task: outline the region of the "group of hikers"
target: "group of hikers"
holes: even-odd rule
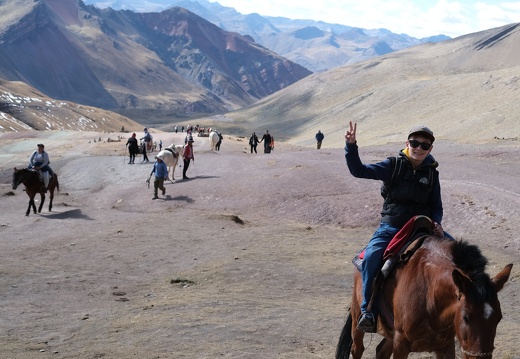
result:
[[[250,153],[257,153],[257,147],[259,143],[264,143],[264,153],[270,153],[274,148],[274,137],[270,134],[267,129],[261,140],[259,140],[255,132],[253,132],[249,139]],[[315,137],[317,143],[317,147],[318,151],[321,148],[322,142],[324,138],[324,134],[319,130]]]
[[[140,138],[141,144],[139,144],[135,133],[127,140],[126,147],[128,148],[129,158],[128,164],[134,164],[136,155],[141,153],[144,156],[142,162],[146,163],[150,162],[146,153],[153,147],[152,143],[153,137],[145,126],[144,130],[144,136]],[[165,193],[164,180],[168,179],[168,170],[163,158],[160,155],[155,157],[154,166],[151,175],[155,174],[154,189],[154,199],[158,199],[158,190],[161,189],[163,196]],[[251,153],[257,153],[257,147],[259,143],[264,143],[264,153],[269,154],[274,148],[274,138],[267,129],[265,133],[260,140],[254,131],[249,139],[250,149]],[[183,153],[184,162],[183,179],[188,179],[186,172],[189,166],[190,160],[194,161],[193,154],[193,139],[191,131],[191,126],[188,126]],[[318,142],[317,148],[320,149],[324,136],[319,130],[315,137]],[[216,148],[219,149],[222,140],[222,136],[219,132],[219,141]]]
[[[128,148],[129,156],[129,160],[128,164],[134,164],[136,155],[140,153],[144,154],[142,162],[150,162],[147,155],[148,151],[154,148],[152,144],[153,136],[149,133],[148,128],[144,128],[144,135],[141,139],[141,144],[139,145],[135,133],[127,140],[126,147]],[[155,160],[153,168],[150,174],[150,177],[154,175],[154,197],[151,199],[158,199],[158,189],[162,190],[162,195],[165,195],[166,190],[164,186],[164,181],[168,179],[168,169],[164,160],[161,150],[158,155],[155,156]],[[193,144],[194,141],[190,129],[188,129],[185,140],[185,144],[181,155],[184,163],[183,174],[183,179],[189,179],[186,174],[191,161],[194,161]],[[179,154],[172,149],[169,149],[173,156],[178,156]],[[162,150],[162,139],[160,142],[160,147]],[[168,150],[169,148],[164,149]]]
[[[136,133],[133,133],[131,137],[127,140],[126,147],[128,148],[129,156],[129,160],[128,164],[134,164],[136,155],[140,153],[143,154],[143,158],[142,162],[150,162],[147,155],[148,151],[153,148],[153,136],[149,133],[148,128],[144,128],[144,136],[140,139],[141,143],[139,144],[136,137]],[[161,142],[161,148],[162,146],[162,140]]]
[[[143,156],[143,162],[150,162],[147,156],[147,149],[153,148],[152,144],[153,138],[151,134],[149,133],[147,128],[144,128],[145,135],[141,139],[141,144],[138,143],[135,133],[129,138],[126,145],[128,148],[130,158],[128,164],[134,164],[136,155],[141,153]],[[274,148],[274,138],[267,129],[265,133],[260,140],[254,131],[249,139],[250,153],[257,153],[257,147],[259,143],[264,143],[264,153],[270,153]],[[319,130],[315,137],[317,142],[317,149],[320,149],[325,135]],[[217,145],[217,149],[220,149],[220,144],[222,140],[222,135],[218,133],[220,139]],[[188,127],[186,138],[191,135]]]
[[[264,153],[270,153],[274,148],[274,137],[270,134],[268,130],[266,130],[266,132],[260,140],[258,138],[255,132],[253,132],[249,139],[249,141],[250,149],[251,153],[257,153],[257,148],[258,144],[263,142],[264,144]]]

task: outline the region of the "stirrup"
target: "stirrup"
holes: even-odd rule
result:
[[[376,333],[377,331],[377,324],[374,316],[372,313],[366,312],[361,315],[358,321],[357,328],[357,329],[362,331],[366,333]]]

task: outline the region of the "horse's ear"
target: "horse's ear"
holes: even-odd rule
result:
[[[508,281],[513,264],[511,263],[507,265],[492,279],[492,282],[495,288],[496,292],[498,292],[503,288],[504,284]]]
[[[469,289],[473,286],[473,284],[470,279],[463,274],[457,269],[454,269],[452,273],[452,277],[456,285],[461,293],[468,293]]]

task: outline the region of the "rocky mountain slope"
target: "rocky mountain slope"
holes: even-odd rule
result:
[[[277,91],[309,75],[310,71],[264,48],[247,37],[225,31],[185,9],[174,8],[158,13],[140,14],[128,11],[101,10],[77,0],[21,0],[1,2],[0,10],[0,78],[11,81],[23,81],[50,97],[108,109],[143,109],[173,113],[180,115],[221,112],[239,108]]]
[[[344,65],[354,63],[419,44],[427,42],[435,42],[447,40],[449,36],[433,34],[429,37],[420,39],[404,34],[397,34],[385,29],[364,29],[338,24],[332,24],[321,21],[302,19],[295,20],[283,17],[264,16],[259,14],[242,14],[230,7],[223,6],[218,3],[205,0],[157,0],[153,2],[131,1],[109,1],[85,0],[85,4],[92,4],[102,8],[110,6],[114,9],[126,9],[138,12],[159,12],[173,6],[183,7],[220,27],[225,30],[251,36],[255,41],[269,49],[315,72],[320,72]]]
[[[95,131],[101,132],[110,131],[142,131],[142,125],[117,113],[66,101],[58,100],[49,97],[22,82],[12,82],[0,81],[0,133],[39,130],[52,130]]]
[[[494,138],[516,140],[520,137],[520,123],[518,119],[520,108],[520,24],[516,23],[464,36],[441,43],[429,43],[395,52],[363,62],[312,75],[281,91],[257,102],[255,106],[228,113],[225,120],[218,122],[219,118],[209,118],[207,122],[219,127],[227,127],[227,131],[239,133],[245,128],[263,132],[267,128],[276,138],[288,140],[297,145],[315,145],[314,135],[320,129],[326,136],[323,145],[336,147],[345,145],[343,135],[350,120],[358,122],[359,140],[363,143],[382,143],[403,141],[409,128],[416,124],[426,124],[434,130],[439,140],[446,139],[469,142],[487,141]]]

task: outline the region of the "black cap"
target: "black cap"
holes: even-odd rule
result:
[[[432,144],[435,140],[435,138],[432,131],[427,127],[422,125],[418,125],[420,126],[415,126],[411,128],[409,134],[408,133],[408,138],[414,134],[421,134],[426,137],[431,139]]]

